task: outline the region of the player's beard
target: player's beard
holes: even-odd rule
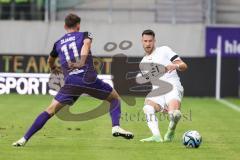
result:
[[[154,48],[155,47],[146,47],[145,50],[145,52],[149,55],[153,52]]]

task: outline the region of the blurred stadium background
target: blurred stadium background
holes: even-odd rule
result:
[[[221,35],[224,41],[221,47],[224,53],[221,70],[221,96],[225,96],[239,97],[239,62],[238,57],[240,53],[239,41],[240,7],[240,0],[234,0],[227,1],[221,0],[147,0],[68,0],[70,1],[58,0],[1,0],[1,7],[0,13],[1,17],[0,26],[0,61],[0,72],[19,73],[48,73],[49,71],[46,65],[46,59],[55,40],[64,33],[63,22],[65,15],[71,12],[76,13],[82,17],[82,31],[87,31],[92,32],[94,36],[93,49],[93,55],[101,57],[101,61],[96,60],[96,65],[100,74],[111,74],[111,69],[112,57],[119,53],[123,53],[128,57],[132,57],[138,59],[143,56],[143,52],[140,41],[142,31],[148,28],[153,29],[157,35],[157,45],[167,45],[174,49],[189,64],[190,68],[188,72],[181,75],[185,91],[186,96],[215,96],[216,70],[216,59],[212,51],[217,45],[217,35]],[[127,93],[128,87],[122,87],[126,89],[123,93]],[[126,47],[121,50],[121,45]],[[106,80],[110,78],[105,76]]]
[[[216,151],[214,145],[204,148],[197,157],[204,159],[226,158],[233,153],[233,160],[240,156],[237,153],[236,144],[232,147],[226,143],[235,143],[235,140],[219,143],[219,139],[230,130],[227,126],[233,121],[232,125],[235,129],[230,136],[239,139],[237,126],[239,122],[240,100],[240,18],[240,0],[235,0],[0,0],[0,109],[1,113],[0,134],[3,139],[3,145],[0,138],[0,146],[5,145],[3,157],[5,159],[9,156],[7,152],[15,155],[9,159],[17,159],[19,153],[9,148],[10,143],[18,138],[42,108],[36,107],[32,114],[22,112],[21,107],[27,110],[26,105],[30,104],[36,106],[46,106],[51,99],[44,95],[52,94],[47,85],[49,73],[47,65],[47,58],[55,41],[64,33],[63,22],[65,16],[69,13],[76,13],[82,18],[81,30],[92,32],[94,37],[92,48],[93,55],[96,56],[94,63],[100,77],[115,87],[122,96],[131,96],[142,95],[128,90],[135,83],[119,78],[112,79],[112,71],[123,74],[138,68],[138,62],[144,54],[141,44],[141,34],[144,29],[151,29],[155,31],[158,46],[165,45],[169,46],[181,56],[189,66],[189,70],[184,73],[180,73],[181,81],[185,89],[185,97],[194,97],[184,99],[183,106],[186,105],[186,112],[192,109],[197,120],[180,128],[181,133],[190,128],[194,127],[202,132],[206,139],[206,143],[218,143]],[[120,156],[116,152],[112,152],[112,157],[104,156],[105,152],[97,150],[103,155],[97,155],[93,158],[90,151],[69,156],[79,156],[83,155],[87,158],[96,159],[111,159]],[[216,120],[216,126],[222,126],[222,118],[231,118],[231,114],[234,119],[226,122],[224,128],[211,134],[211,129],[203,125]],[[126,125],[137,131],[146,132],[139,135],[144,137],[148,130],[143,122],[140,126],[145,129],[140,129],[131,123]],[[47,156],[40,157],[41,153],[30,149],[23,152],[27,154],[39,154],[39,159]],[[223,153],[218,156],[212,154],[227,148],[229,152]],[[215,115],[217,119],[208,119],[203,115],[214,116],[216,110],[221,111]],[[91,148],[91,144],[87,145],[89,140],[79,139],[85,143],[81,148],[87,147]],[[143,98],[141,98],[136,111],[141,111]],[[116,141],[113,145],[119,145],[124,148],[124,142]],[[140,145],[131,143],[130,146],[142,150]],[[185,152],[178,147],[176,152],[184,156]],[[134,154],[137,159],[144,159],[145,152],[141,150],[142,158]],[[223,104],[216,102],[214,98],[223,98]],[[94,147],[100,146],[104,147],[104,142],[95,140],[100,144]],[[208,109],[212,114],[202,111],[201,107]],[[185,159],[191,159],[197,155],[193,153]],[[169,144],[165,148],[174,149],[173,145]],[[216,53],[221,55],[217,64]],[[44,151],[44,145],[40,144],[40,151]],[[49,139],[52,148],[55,140]],[[126,65],[126,58],[133,63]],[[5,122],[5,120],[12,117],[12,122]],[[16,110],[8,105],[14,105],[18,106]],[[153,151],[157,150],[155,145],[151,144]],[[17,116],[15,112],[21,113],[23,117]],[[108,128],[102,135],[108,135]],[[106,145],[112,147],[109,139]],[[53,155],[57,156],[57,151],[53,150]],[[199,124],[202,116],[206,118]],[[90,122],[90,126],[95,126],[94,122]],[[91,100],[84,100],[87,105]],[[65,129],[70,124],[64,123]],[[87,122],[79,125],[87,126]],[[218,135],[220,131],[222,135],[214,139]],[[176,159],[176,157],[168,157],[168,159]],[[51,133],[45,131],[42,135]],[[59,145],[64,145],[60,139]],[[28,100],[35,101],[36,105]],[[123,151],[128,150],[132,151],[130,147]],[[78,125],[69,123],[74,127]],[[198,97],[210,97],[208,99]],[[233,109],[227,109],[227,105]],[[62,124],[58,121],[53,123]],[[62,136],[67,133],[61,132]],[[164,154],[170,152],[165,150]],[[148,145],[142,148],[147,149]],[[15,127],[20,124],[20,128]],[[97,135],[98,130],[94,130]],[[85,133],[85,137],[90,135]],[[206,137],[210,134],[210,139]],[[20,123],[21,119],[25,122]],[[180,133],[177,138],[180,139]],[[225,108],[221,108],[222,104]],[[39,143],[36,139],[35,143]]]

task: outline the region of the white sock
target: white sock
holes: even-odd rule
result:
[[[149,105],[145,105],[143,108],[143,110],[146,116],[147,124],[149,128],[154,136],[160,136],[160,131],[158,125],[158,119],[155,114],[155,110],[154,107],[153,107]]]
[[[181,118],[181,114],[182,115],[180,110],[172,110],[174,111],[169,111],[169,115],[170,121],[168,129],[173,130],[177,129],[176,128],[176,126],[178,122]]]

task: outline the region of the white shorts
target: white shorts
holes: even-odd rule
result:
[[[158,104],[162,107],[161,110],[163,110],[167,108],[170,101],[173,100],[179,100],[177,101],[181,102],[183,95],[183,89],[184,88],[180,87],[173,86],[173,88],[170,92],[160,96],[150,97],[145,98],[148,100],[150,100]]]

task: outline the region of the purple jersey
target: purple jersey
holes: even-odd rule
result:
[[[75,32],[66,34],[55,43],[53,49],[50,54],[53,57],[59,57],[61,66],[65,79],[65,83],[58,93],[55,97],[57,101],[63,104],[67,104],[71,105],[77,100],[79,96],[85,93],[93,97],[100,99],[106,99],[112,91],[112,87],[108,84],[97,78],[97,75],[93,65],[93,59],[91,53],[89,53],[84,66],[78,69],[70,71],[69,72],[68,61],[75,62],[81,58],[81,50],[83,46],[83,41],[87,38],[92,39],[91,35],[87,32]]]
[[[71,62],[75,62],[81,58],[81,50],[83,46],[83,40],[87,38],[92,39],[91,34],[88,32],[71,32],[73,33],[68,33],[66,34],[61,38],[57,41],[55,43],[53,49],[50,54],[53,57],[59,57],[60,62],[63,73],[65,77],[65,79],[68,75],[81,73],[81,74],[86,76],[87,77],[92,77],[96,76],[96,73],[93,64],[93,60],[91,52],[89,53],[84,66],[79,69],[69,72],[68,62],[71,61]]]

